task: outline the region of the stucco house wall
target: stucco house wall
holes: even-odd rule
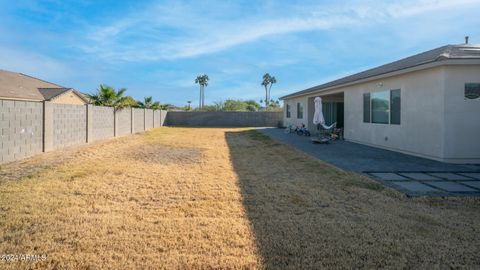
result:
[[[480,83],[480,65],[465,65],[461,66],[446,66],[444,79],[445,89],[445,108],[444,125],[445,129],[444,142],[444,160],[451,162],[460,162],[462,161],[470,163],[480,162],[480,99],[466,99],[464,96],[464,83]]]
[[[312,131],[314,127],[311,121],[314,112],[313,103],[313,98],[317,96],[324,97],[324,101],[328,100],[329,95],[344,92],[344,135],[346,140],[414,155],[447,162],[464,163],[480,163],[480,112],[480,99],[469,100],[464,97],[464,91],[465,83],[480,83],[480,66],[455,64],[438,66],[380,78],[375,80],[327,90],[298,97],[285,99],[284,104],[291,104],[291,118],[287,118],[284,110],[285,123],[297,125],[305,122]],[[401,118],[400,125],[389,124],[363,123],[363,94],[401,88]],[[296,102],[304,103],[304,119],[296,119]]]
[[[300,97],[289,99],[284,101],[284,126],[292,125],[297,126],[299,126],[303,124],[308,125],[308,114],[309,110],[308,105],[308,96],[303,96],[305,97]],[[297,115],[297,103],[299,103],[303,105],[303,117],[298,119]],[[291,115],[288,119],[286,112],[287,103],[290,107],[290,111]]]
[[[51,103],[62,104],[82,105],[86,104],[86,101],[81,98],[76,94],[72,91],[71,90],[66,92],[51,99]]]
[[[339,89],[344,92],[345,139],[352,141],[435,159],[440,159],[443,155],[444,127],[444,93],[443,80],[444,70],[441,66],[431,69],[418,71],[369,82]],[[401,118],[400,125],[369,123],[363,123],[363,94],[394,89],[401,89]]]

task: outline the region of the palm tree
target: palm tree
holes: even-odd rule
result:
[[[148,97],[144,97],[144,102],[138,101],[138,107],[143,108],[149,109],[153,109],[156,110],[160,108],[160,104],[158,101],[154,102],[152,97],[150,96]]]
[[[270,102],[270,94],[272,86],[277,82],[276,78],[268,73],[267,73],[263,75],[263,80],[261,84],[265,89],[265,104],[267,108]]]
[[[89,98],[94,105],[102,106],[106,106],[118,108],[128,107],[127,97],[122,96],[126,92],[126,88],[122,88],[118,90],[116,90],[109,86],[103,84],[99,86],[96,94],[87,94]]]
[[[199,108],[200,110],[203,109],[204,105],[204,88],[209,85],[208,84],[209,79],[208,75],[204,74],[202,75],[198,75],[196,79],[195,78],[195,83],[200,85],[200,93]]]

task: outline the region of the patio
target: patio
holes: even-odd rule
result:
[[[480,196],[480,165],[462,165],[445,163],[373,147],[346,141],[333,141],[329,144],[312,144],[309,137],[301,137],[294,134],[285,134],[283,129],[273,128],[264,128],[259,131],[277,140],[287,144],[310,155],[347,171],[352,171],[364,174],[377,181],[411,196],[420,196],[424,195],[435,196]]]

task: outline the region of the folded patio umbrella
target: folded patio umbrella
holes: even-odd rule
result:
[[[322,110],[322,101],[321,97],[316,97],[314,100],[315,106],[315,110],[313,120],[313,124],[316,125],[320,125],[325,129],[330,129],[336,126],[336,123],[333,123],[333,124],[329,126],[325,125],[325,121]]]

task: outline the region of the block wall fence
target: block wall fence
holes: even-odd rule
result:
[[[158,110],[131,108],[116,110],[110,107],[87,105],[56,104],[49,102],[37,102],[10,100],[0,100],[0,164],[17,160],[36,154],[62,148],[67,146],[84,144],[99,140],[141,132],[153,128],[163,126],[167,112]]]

